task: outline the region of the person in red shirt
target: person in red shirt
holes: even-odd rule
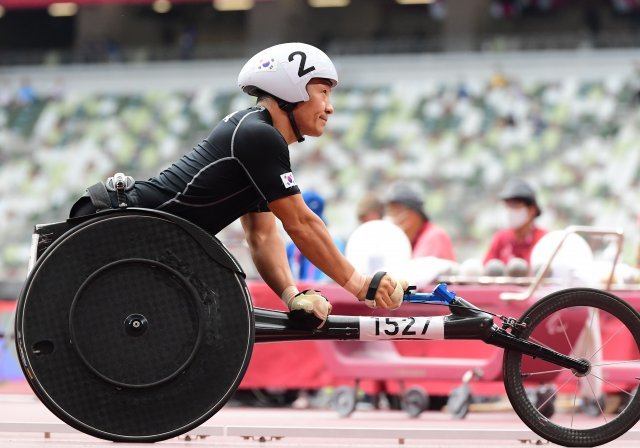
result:
[[[412,248],[412,258],[426,257],[430,256],[455,261],[456,259],[451,239],[446,231],[432,222],[426,213],[422,196],[414,186],[404,182],[395,182],[391,187],[385,198],[385,216],[402,229],[410,240]]]
[[[535,220],[541,213],[541,209],[537,203],[535,191],[525,180],[515,179],[506,184],[499,196],[506,207],[507,214],[508,228],[496,232],[493,236],[484,258],[485,265],[491,260],[496,259],[500,260],[506,265],[514,258],[520,258],[529,263],[532,250],[535,245],[548,231],[535,225]]]

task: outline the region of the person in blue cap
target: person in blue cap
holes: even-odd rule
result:
[[[289,263],[292,273],[297,280],[322,282],[331,280],[328,276],[310,262],[300,251],[292,241],[287,246],[286,250]],[[307,206],[326,224],[326,220],[323,213],[325,204],[325,199],[317,192],[310,190],[302,193],[302,197]],[[333,239],[340,252],[344,253],[344,241]]]

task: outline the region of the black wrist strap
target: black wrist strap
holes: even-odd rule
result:
[[[375,301],[375,295],[382,279],[387,273],[383,271],[378,271],[373,277],[369,285],[366,295],[366,300],[370,300]]]
[[[294,297],[297,297],[301,295],[304,295],[310,292],[315,292],[320,294],[321,296],[321,292],[320,290],[310,289],[306,289],[294,295]]]

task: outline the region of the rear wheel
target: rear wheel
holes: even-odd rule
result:
[[[29,384],[44,405],[67,424],[92,436],[119,442],[154,442],[178,436],[203,423],[221,409],[237,388],[248,366],[254,342],[255,322],[251,300],[240,267],[219,241],[201,229],[180,218],[157,211],[130,209],[125,211],[103,212],[71,228],[49,245],[31,271],[16,305],[15,334],[20,363]]]
[[[503,368],[505,389],[512,406],[523,422],[539,435],[550,441],[561,445],[586,447],[601,445],[617,438],[632,428],[640,418],[640,396],[633,393],[639,382],[638,373],[640,369],[640,314],[627,303],[613,295],[599,290],[577,288],[556,292],[540,300],[523,314],[521,321],[526,323],[526,328],[513,333],[522,338],[550,348],[568,356],[589,361],[590,369],[584,374],[523,354],[515,350],[505,350]],[[525,388],[538,387],[542,385],[553,387],[553,391],[542,402],[536,394],[527,393]],[[622,397],[626,405],[622,408],[608,406],[604,398],[615,395]],[[554,412],[549,412],[550,403],[554,403]]]

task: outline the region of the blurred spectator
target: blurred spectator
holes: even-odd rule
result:
[[[0,108],[5,108],[10,106],[13,101],[14,94],[11,88],[10,84],[5,78],[0,81]]]
[[[493,73],[493,74],[489,80],[489,85],[493,89],[501,89],[509,85],[509,81],[503,72],[498,70]]]
[[[178,42],[179,47],[180,51],[180,58],[183,60],[188,60],[192,59],[195,47],[196,41],[196,30],[195,25],[191,24],[184,29],[179,37]]]
[[[599,42],[600,33],[602,29],[600,12],[597,6],[592,0],[585,2],[583,13],[584,23],[586,27],[588,35],[588,42],[591,47],[597,47]]]
[[[412,258],[425,257],[430,256],[455,261],[455,255],[450,237],[444,229],[431,222],[425,211],[424,202],[420,192],[410,184],[401,181],[392,184],[385,198],[385,216],[402,229],[410,240],[412,247]]]
[[[65,92],[65,83],[63,77],[56,77],[51,86],[47,92],[49,99],[56,101],[62,100],[64,96]]]
[[[491,260],[496,259],[501,260],[504,264],[508,264],[512,258],[520,258],[529,263],[532,250],[536,243],[546,234],[547,230],[535,226],[535,219],[541,214],[541,210],[537,202],[535,190],[525,181],[520,179],[513,179],[507,183],[499,195],[506,209],[507,222],[508,228],[500,230],[493,235],[489,248],[486,253],[484,259],[485,266]]]
[[[29,78],[24,78],[21,80],[21,84],[16,95],[16,101],[18,105],[23,106],[27,106],[33,104],[37,98],[36,93],[30,82]]]
[[[110,36],[106,36],[103,43],[105,55],[108,62],[123,62],[123,57],[120,42]]]
[[[383,219],[384,213],[384,204],[374,193],[368,193],[359,201],[357,208],[357,213],[358,223],[361,224],[373,220]]]
[[[489,12],[492,17],[497,19],[510,18],[520,15],[521,11],[521,7],[519,3],[515,0],[492,0],[490,6]]]
[[[310,262],[291,241],[286,248],[287,256],[292,273],[296,280],[313,281],[329,281],[330,278]],[[324,216],[324,209],[325,201],[323,197],[314,191],[306,191],[302,193],[303,199],[308,207],[327,224]],[[340,252],[344,253],[344,242],[333,239]]]
[[[508,78],[500,66],[495,68],[495,69],[489,80],[489,84],[491,88],[496,89],[501,89],[507,87],[509,84],[509,80]]]

